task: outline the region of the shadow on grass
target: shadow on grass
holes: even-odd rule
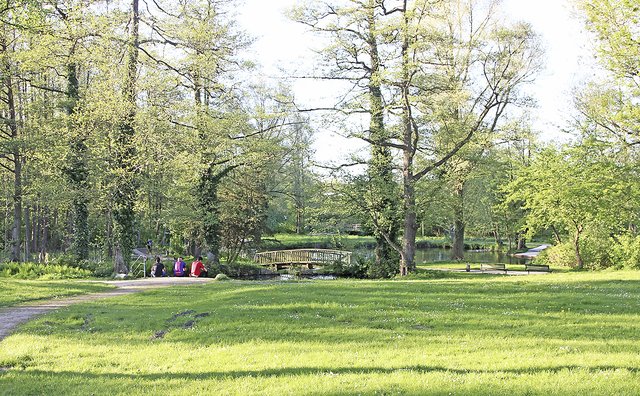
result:
[[[386,344],[399,336],[419,339],[452,336],[479,339],[540,342],[551,339],[575,341],[637,340],[637,322],[640,309],[640,281],[540,282],[516,281],[504,282],[448,280],[440,282],[363,282],[237,283],[159,290],[75,307],[32,324],[30,329],[40,334],[86,338],[91,342],[109,344],[115,339],[134,344],[177,340],[195,345],[214,344],[228,345],[256,340],[275,342],[315,342],[331,344],[350,343]]]
[[[166,372],[153,374],[135,373],[99,373],[80,371],[54,371],[32,370],[17,370],[10,368],[5,372],[10,371],[12,375],[69,377],[74,379],[83,378],[90,380],[105,378],[110,379],[117,379],[126,378],[138,380],[157,380],[180,379],[191,381],[209,379],[217,380],[230,379],[240,379],[250,377],[277,377],[300,376],[367,374],[390,374],[403,371],[408,371],[416,373],[444,373],[460,375],[479,374],[477,375],[496,374],[535,375],[543,373],[557,373],[565,371],[584,371],[590,373],[599,373],[609,371],[624,370],[633,374],[640,374],[640,368],[610,365],[585,366],[571,365],[532,367],[520,369],[460,369],[437,366],[414,365],[415,366],[386,367],[294,367],[257,370],[232,370],[219,372],[215,371],[194,373],[176,372]]]

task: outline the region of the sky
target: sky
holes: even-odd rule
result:
[[[540,132],[543,141],[562,141],[568,139],[568,134],[561,132],[567,125],[572,113],[572,91],[592,74],[590,65],[593,64],[591,48],[581,20],[577,17],[571,0],[503,0],[502,9],[507,20],[529,22],[541,36],[546,52],[546,66],[528,90],[538,103],[538,108],[533,110],[530,115],[534,128]],[[308,73],[313,66],[313,49],[321,46],[317,39],[302,26],[287,19],[283,12],[295,4],[297,0],[244,0],[244,6],[238,10],[240,24],[255,40],[249,55],[261,65],[264,77],[277,79],[297,72]],[[317,134],[314,146],[317,162],[328,162],[334,159],[343,158],[363,143],[342,138],[330,132],[321,131]],[[300,80],[291,80],[297,103],[312,107],[331,106],[333,102],[330,87],[326,81]]]

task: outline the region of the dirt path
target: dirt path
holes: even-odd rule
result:
[[[110,281],[99,282],[117,286],[113,290],[97,293],[76,296],[57,299],[0,309],[0,341],[7,337],[15,328],[37,316],[51,312],[60,308],[69,306],[73,304],[92,301],[105,298],[117,296],[126,295],[156,288],[173,286],[178,285],[188,285],[205,283],[212,280],[211,278],[148,278],[136,280]]]

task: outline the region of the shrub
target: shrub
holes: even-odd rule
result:
[[[84,269],[63,265],[51,264],[47,265],[35,263],[2,263],[0,266],[0,277],[9,277],[21,279],[72,279],[89,278],[93,274],[89,271]]]
[[[586,233],[581,242],[580,246],[585,268],[595,270],[599,270],[611,267],[614,263],[612,256],[612,239],[607,235],[595,233]]]
[[[212,263],[207,263],[207,267],[210,273],[214,273],[223,274],[233,278],[236,277],[256,277],[262,273],[263,268],[255,264],[243,263],[235,262],[237,263],[222,263],[215,265]]]
[[[565,242],[545,249],[533,260],[536,263],[546,264],[551,266],[566,267],[570,267],[572,268],[576,266],[577,262],[573,245],[569,242]]]
[[[627,234],[619,236],[615,241],[612,240],[611,254],[613,263],[616,267],[630,269],[640,269],[640,236],[634,236]]]
[[[392,254],[390,259],[382,261],[379,265],[374,260],[370,260],[366,262],[367,267],[367,277],[377,279],[380,278],[391,278],[395,276],[398,272],[399,268],[399,263],[400,259],[398,254]]]
[[[220,273],[219,273],[215,276],[214,281],[227,281],[231,280],[227,275]]]
[[[610,237],[595,233],[585,233],[580,240],[580,251],[585,269],[599,270],[612,267],[616,261],[616,244]],[[564,242],[544,250],[534,261],[556,266],[576,268],[577,263],[574,247],[571,242]]]
[[[336,275],[340,277],[361,278],[367,278],[372,261],[358,255],[353,255],[350,263],[346,263],[341,261],[337,261],[323,267],[323,272]]]

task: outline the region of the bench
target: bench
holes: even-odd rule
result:
[[[532,264],[525,264],[525,270],[528,272],[532,271],[545,272],[551,272],[551,271],[548,265]]]
[[[482,271],[487,270],[495,270],[508,271],[506,270],[506,266],[505,264],[491,263],[493,264],[483,263],[481,265],[481,269]]]

